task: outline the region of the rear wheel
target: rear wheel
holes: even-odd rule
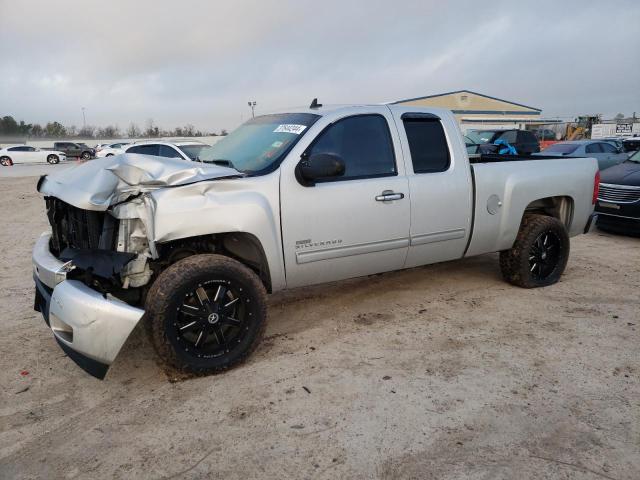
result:
[[[515,285],[525,288],[531,288],[545,286],[556,283],[564,271],[567,263],[570,249],[569,237],[563,224],[555,218],[542,215],[532,214],[525,216],[513,247],[500,253],[500,267],[505,280]]]
[[[243,361],[258,345],[266,324],[266,292],[261,282],[254,272],[237,261],[220,255],[205,254],[191,256],[177,262],[161,273],[152,286],[146,300],[147,325],[152,343],[161,360],[168,366],[183,371],[199,374],[215,373],[229,368]]]
[[[47,156],[47,162],[50,164],[55,164],[59,163],[59,158],[57,155],[51,154]]]
[[[13,164],[11,158],[5,156],[0,158],[0,165],[5,166],[12,166]]]

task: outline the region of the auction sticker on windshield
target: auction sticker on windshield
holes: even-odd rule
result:
[[[307,127],[305,125],[291,124],[280,124],[274,131],[274,133],[278,133],[282,132],[287,133],[292,133],[298,135],[302,133]]]

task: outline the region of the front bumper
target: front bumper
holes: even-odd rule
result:
[[[102,379],[128,337],[143,315],[145,310],[133,307],[119,300],[102,294],[92,289],[80,281],[67,279],[67,274],[73,267],[71,262],[64,263],[52,255],[49,249],[50,234],[45,233],[37,240],[32,257],[36,287],[36,299],[34,308],[41,312],[47,324],[51,329],[55,338],[67,355],[90,374]]]

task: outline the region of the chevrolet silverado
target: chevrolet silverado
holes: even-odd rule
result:
[[[596,159],[484,155],[470,159],[455,117],[448,110],[387,105],[323,106],[315,102],[308,108],[255,117],[212,147],[203,148],[195,162],[129,153],[100,159],[39,179],[38,190],[43,194],[51,230],[37,240],[33,253],[36,306],[66,354],[92,375],[103,378],[132,330],[142,321],[159,358],[167,368],[203,374],[221,371],[238,364],[256,348],[264,331],[267,314],[266,293],[500,251],[500,268],[507,282],[526,288],[547,286],[557,282],[569,260],[569,237],[588,231],[599,185]]]

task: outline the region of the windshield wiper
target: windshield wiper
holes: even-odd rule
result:
[[[230,167],[235,169],[235,168],[231,160],[223,159],[215,159],[211,160],[205,160],[206,163],[211,163],[222,166]]]

